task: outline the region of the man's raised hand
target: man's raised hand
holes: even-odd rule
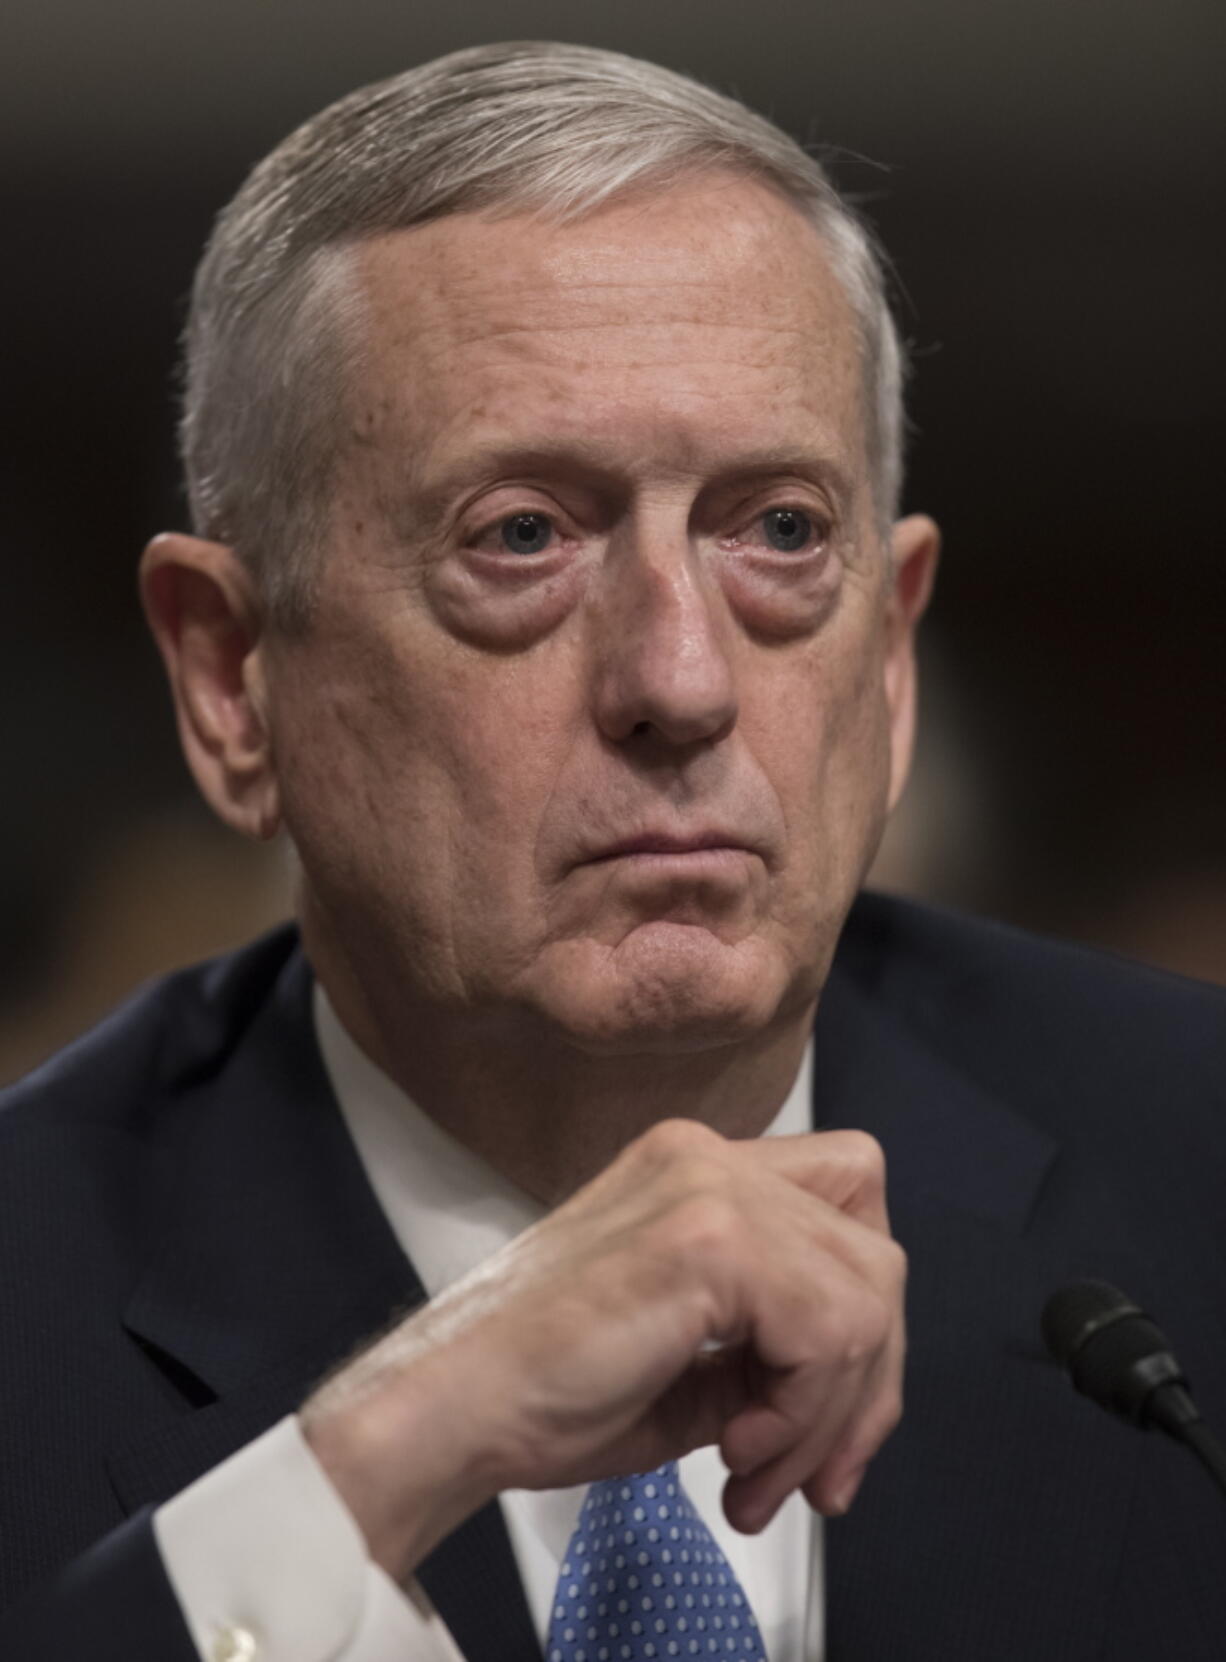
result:
[[[741,1530],[760,1530],[794,1488],[827,1514],[846,1510],[866,1466],[901,1413],[905,1259],[888,1232],[881,1149],[858,1131],[732,1142],[694,1122],[677,1120],[655,1126],[557,1210],[380,1340],[318,1391],[302,1411],[305,1433],[383,1567],[401,1578],[465,1516],[503,1489],[558,1487],[655,1467],[698,1446],[717,1442],[730,1472],[723,1499],[728,1519]]]

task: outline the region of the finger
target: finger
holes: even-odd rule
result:
[[[898,1330],[852,1394],[850,1411],[832,1438],[826,1427],[818,1438],[778,1458],[773,1464],[753,1474],[764,1486],[759,1505],[779,1504],[792,1487],[800,1487],[811,1506],[828,1516],[840,1516],[849,1508],[869,1464],[900,1421],[902,1410],[902,1383],[903,1335]]]
[[[906,1271],[906,1257],[894,1241],[820,1203],[808,1201],[805,1221],[806,1235],[798,1252],[794,1244],[758,1257],[749,1335],[760,1362],[772,1370],[806,1370],[821,1361],[837,1370],[883,1349],[891,1332],[902,1333]],[[761,1395],[770,1398],[769,1376],[763,1376]]]
[[[788,1496],[815,1475],[813,1462],[822,1460],[823,1451],[842,1442],[847,1419],[855,1412],[854,1390],[829,1395],[808,1436],[753,1472],[745,1475],[730,1474],[724,1488],[723,1499],[725,1514],[732,1526],[745,1533],[757,1533],[769,1523]]]
[[[890,1232],[886,1200],[886,1173],[884,1153],[878,1141],[860,1130],[840,1130],[791,1136],[763,1137],[735,1145],[755,1167],[773,1172],[878,1231]]]
[[[744,1412],[751,1400],[751,1355],[745,1346],[729,1346],[713,1352],[703,1352],[652,1405],[646,1418],[666,1449],[654,1465],[668,1458],[678,1458],[696,1448],[717,1444],[726,1426]]]
[[[801,1485],[807,1500],[818,1510],[829,1516],[841,1516],[852,1502],[870,1463],[900,1421],[902,1409],[901,1368],[890,1358],[883,1384],[869,1412],[852,1420],[820,1468]]]
[[[724,1512],[735,1528],[754,1534],[769,1523],[788,1496],[796,1489],[802,1489],[817,1509],[832,1515],[836,1510],[834,1503],[854,1474],[848,1471],[835,1489],[828,1475],[831,1452],[848,1446],[852,1439],[848,1429],[862,1418],[859,1381],[844,1381],[844,1388],[827,1396],[821,1413],[813,1422],[809,1435],[748,1475],[730,1475],[724,1490]]]
[[[730,1474],[737,1476],[749,1476],[777,1458],[796,1442],[796,1427],[774,1404],[762,1402],[750,1404],[725,1425],[720,1440],[720,1454]]]
[[[828,1517],[841,1517],[851,1508],[869,1468],[865,1465],[850,1471],[835,1484],[827,1486],[819,1477],[802,1486],[802,1492],[812,1508]]]
[[[810,1502],[831,1515],[846,1509],[855,1481],[900,1419],[901,1384],[904,1337],[901,1321],[888,1316],[876,1342],[861,1346],[853,1340],[842,1352],[830,1349],[810,1367],[768,1375],[763,1397],[750,1403],[726,1428],[720,1446],[732,1477],[726,1495],[730,1518],[739,1527],[762,1527],[794,1487],[803,1487]]]

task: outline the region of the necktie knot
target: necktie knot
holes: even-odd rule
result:
[[[547,1645],[547,1662],[716,1662],[766,1662],[754,1615],[730,1566],[684,1490],[674,1460],[649,1473],[598,1481],[590,1487],[560,1572]]]

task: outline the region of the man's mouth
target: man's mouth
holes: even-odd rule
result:
[[[587,857],[587,863],[601,863],[619,859],[640,858],[682,858],[698,856],[743,855],[757,852],[746,839],[724,830],[712,829],[686,833],[651,831],[636,834],[599,848]]]

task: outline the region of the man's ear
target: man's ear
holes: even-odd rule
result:
[[[180,739],[188,764],[206,800],[223,821],[249,836],[271,838],[280,825],[280,802],[268,728],[261,610],[254,582],[231,548],[181,533],[158,535],[145,549],[140,568],[140,588],[145,613],[163,659],[173,695]]]
[[[889,807],[892,811],[903,793],[913,754],[916,714],[915,630],[928,602],[935,577],[941,537],[936,524],[925,515],[912,515],[897,521],[892,530],[890,591],[886,603],[886,651],[884,667],[884,688],[890,715],[891,758]]]

